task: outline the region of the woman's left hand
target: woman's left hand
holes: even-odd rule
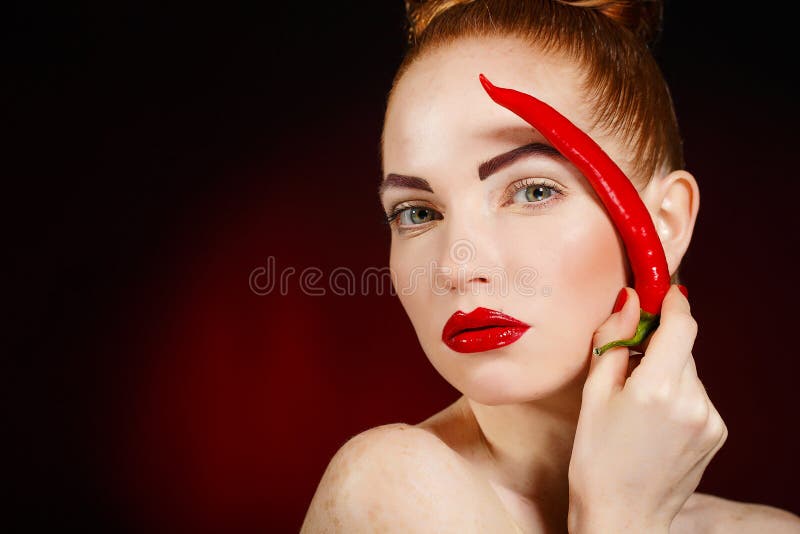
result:
[[[569,469],[570,502],[569,517],[570,532],[668,532],[672,521],[695,490],[706,467],[727,438],[727,428],[698,377],[691,352],[697,332],[697,323],[691,315],[689,302],[674,284],[664,297],[659,326],[644,345],[645,353],[639,365],[629,371],[629,348],[617,346],[598,357],[593,356],[584,390]],[[639,319],[639,298],[634,289],[626,288],[628,299],[620,311],[611,315],[595,334],[592,346],[600,346],[612,340],[632,337]]]

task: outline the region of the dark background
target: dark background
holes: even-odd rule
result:
[[[25,522],[17,531],[78,528],[120,532],[296,532],[328,460],[347,438],[370,427],[391,422],[417,423],[455,399],[458,394],[431,368],[397,299],[388,295],[310,297],[300,292],[296,272],[285,295],[256,296],[248,287],[249,273],[274,256],[277,269],[319,267],[327,276],[337,265],[360,270],[387,265],[389,238],[374,191],[379,175],[378,144],[385,96],[403,49],[403,5],[399,2],[282,3],[149,6],[139,2],[75,3],[12,2],[2,17],[2,153],[4,280],[2,383],[5,499]],[[796,170],[798,108],[789,79],[797,51],[792,18],[772,10],[715,10],[710,2],[668,2],[664,36],[655,50],[672,90],[685,141],[688,167],[698,178],[703,196],[695,236],[681,270],[700,329],[694,352],[700,375],[730,430],[729,440],[707,469],[699,490],[732,499],[764,503],[800,512],[800,496],[796,489],[798,437],[795,321],[798,178]]]

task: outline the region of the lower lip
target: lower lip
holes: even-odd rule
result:
[[[445,344],[454,351],[461,353],[470,353],[481,352],[496,349],[513,343],[523,335],[528,330],[528,326],[523,327],[513,326],[499,326],[475,330],[465,331],[444,340]]]

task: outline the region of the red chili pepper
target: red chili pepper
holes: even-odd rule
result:
[[[623,240],[634,276],[635,288],[640,300],[640,319],[634,336],[630,339],[613,341],[592,350],[596,356],[611,348],[618,346],[637,346],[658,326],[662,301],[670,286],[670,279],[666,258],[661,243],[650,215],[631,181],[595,141],[552,107],[532,96],[512,89],[496,87],[481,73],[480,81],[492,100],[516,114],[535,128],[562,154],[577,167],[588,180],[599,196]]]

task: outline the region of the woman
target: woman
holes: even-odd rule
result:
[[[591,348],[634,335],[639,317],[640,301],[620,234],[587,178],[537,130],[491,100],[477,78],[481,72],[498,85],[523,91],[549,104],[599,144],[632,181],[657,230],[673,285],[690,242],[699,207],[699,185],[684,168],[681,143],[668,89],[647,46],[660,23],[660,2],[448,0],[406,3],[411,25],[409,50],[397,74],[388,101],[382,141],[383,176],[379,197],[393,232],[390,263],[397,293],[434,368],[463,394],[454,404],[417,425],[395,424],[373,428],[349,440],[335,455],[316,490],[302,532],[701,532],[800,531],[800,517],[769,506],[735,502],[694,492],[705,469],[727,438],[727,429],[697,376],[691,352],[697,330],[683,286],[671,285],[663,300],[659,327],[636,352],[619,346],[593,358]]]

